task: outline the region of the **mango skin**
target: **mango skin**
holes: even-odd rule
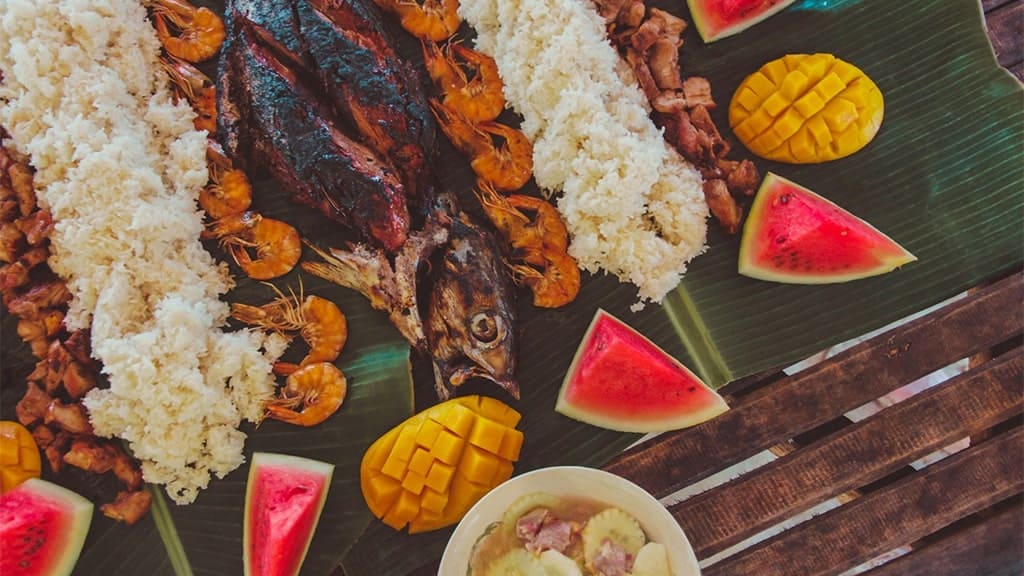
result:
[[[30,432],[18,422],[10,421],[0,421],[0,493],[7,492],[30,478],[39,478],[41,473],[41,459],[39,450]]]
[[[498,400],[481,396],[466,396],[452,399],[415,414],[376,440],[366,451],[360,467],[360,480],[363,496],[372,513],[390,527],[400,531],[408,524],[410,534],[438,529],[458,522],[485,493],[512,476],[514,462],[518,460],[524,434],[514,428],[522,417],[518,412]]]
[[[874,138],[883,122],[884,100],[880,89],[862,70],[830,54],[814,54],[791,54],[767,63],[744,80],[735,91],[729,107],[729,122],[736,136],[751,152],[765,159],[794,164],[818,163],[843,158],[860,150]]]

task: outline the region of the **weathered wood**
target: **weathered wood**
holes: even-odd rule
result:
[[[1024,2],[1014,2],[990,12],[986,19],[990,39],[1000,65],[1007,68],[1024,60],[1024,48],[1022,44],[1024,36]]]
[[[982,0],[982,6],[985,13],[986,13],[986,18],[990,12],[997,8],[1010,3],[1015,0]]]
[[[930,534],[958,520],[1021,492],[1024,488],[1024,429],[1018,427],[993,439],[959,453],[884,488],[798,526],[703,570],[705,576],[747,575],[770,576],[821,576],[838,574],[877,555]]]
[[[950,363],[1006,340],[1021,330],[1019,318],[1007,310],[1017,310],[1024,299],[1024,276],[1018,273],[957,302],[849,349],[829,360],[773,384],[766,390],[738,400],[731,410],[704,424],[685,430],[660,435],[628,450],[606,465],[605,469],[632,480],[657,496],[662,497],[771,446],[824,423],[837,416]]]
[[[699,558],[710,556],[826,499],[881,478],[904,465],[977,431],[986,429],[1024,411],[1024,399],[1019,384],[1024,376],[1024,350],[1019,350],[913,397],[830,437],[742,476],[725,485],[688,499],[669,509],[685,530]]]
[[[1007,506],[995,515],[975,525],[956,532],[869,572],[864,576],[933,576],[943,574],[970,574],[992,576],[1016,576],[1024,573],[1024,515],[1021,511],[1021,499],[1015,498],[1011,506]]]

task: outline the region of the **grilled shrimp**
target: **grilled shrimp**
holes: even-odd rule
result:
[[[495,120],[505,107],[502,83],[496,63],[493,58],[457,43],[448,43],[443,50],[434,41],[426,40],[422,43],[426,67],[435,84],[443,94],[443,103],[450,108],[460,111],[470,121],[477,122]]]
[[[205,130],[211,135],[216,132],[217,118],[216,90],[214,84],[205,74],[184,60],[173,56],[163,57],[160,60],[161,67],[165,70],[172,82],[176,96],[187,100],[197,114],[194,125],[197,130]]]
[[[228,251],[236,263],[251,279],[264,280],[275,278],[288,273],[297,263],[301,255],[301,240],[296,229],[283,221],[263,217],[256,212],[246,211],[219,219],[209,224],[201,235],[202,239],[219,238],[221,243]],[[248,251],[255,250],[255,259]]]
[[[457,12],[459,7],[459,0],[423,0],[422,4],[415,0],[375,0],[378,6],[396,15],[399,19],[400,24],[407,32],[421,39],[436,41],[442,41],[452,36],[458,29],[462,21]]]
[[[451,108],[432,98],[431,106],[443,131],[455,147],[469,159],[471,167],[480,178],[489,182],[499,191],[510,191],[519,189],[530,179],[533,168],[532,145],[521,131],[496,122],[487,122],[473,123],[460,112]],[[499,145],[495,143],[495,139],[504,141]]]
[[[266,218],[262,218],[255,226],[239,235],[229,236],[223,241],[235,261],[246,273],[251,278],[259,280],[272,279],[286,274],[292,270],[300,258],[302,246],[300,237],[296,229],[283,221]],[[255,251],[255,258],[249,253],[250,249]]]
[[[347,318],[333,302],[315,295],[308,296],[303,299],[301,289],[297,296],[291,289],[287,296],[274,286],[278,297],[263,306],[254,306],[236,303],[232,304],[232,317],[247,324],[282,333],[298,332],[306,343],[311,347],[299,366],[282,363],[275,364],[275,373],[292,372],[299,367],[319,362],[333,362],[339,355],[347,339]]]
[[[216,142],[208,141],[207,160],[211,182],[200,192],[198,200],[201,208],[213,219],[218,219],[240,213],[248,209],[252,200],[252,187],[244,171],[234,168],[233,164]]]
[[[544,260],[540,271],[530,265],[513,265],[511,268],[516,281],[529,287],[534,294],[533,303],[536,307],[548,308],[557,308],[572,302],[578,294],[580,287],[580,273],[576,261],[566,253],[544,251],[539,255]]]
[[[171,55],[193,63],[203,62],[213,57],[221,47],[226,34],[223,22],[217,14],[205,7],[198,8],[183,0],[154,0],[154,17],[157,34],[165,50]],[[168,29],[168,21],[175,30]]]
[[[344,401],[347,391],[347,382],[345,376],[339,369],[329,362],[318,362],[303,367],[289,375],[278,397],[268,402],[266,408],[268,417],[292,424],[309,427],[321,423],[337,411]]]

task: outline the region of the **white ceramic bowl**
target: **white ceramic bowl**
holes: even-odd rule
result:
[[[637,518],[650,540],[664,544],[668,552],[670,565],[675,576],[698,576],[700,572],[698,562],[690,544],[681,528],[663,505],[647,492],[635,484],[619,476],[594,468],[565,466],[539,469],[514,477],[495,488],[474,505],[460,522],[448,543],[440,564],[439,576],[462,576],[466,574],[473,545],[489,524],[500,520],[506,509],[519,497],[532,492],[547,492],[557,496],[583,497],[623,509]]]

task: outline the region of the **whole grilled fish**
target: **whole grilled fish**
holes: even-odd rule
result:
[[[457,387],[473,376],[493,380],[518,399],[519,388],[513,377],[515,368],[514,295],[509,275],[503,269],[496,242],[488,231],[474,224],[466,214],[459,212],[446,196],[440,196],[429,213],[423,230],[412,233],[392,265],[383,252],[363,245],[353,245],[347,250],[313,248],[325,262],[302,262],[305,271],[365,294],[374,308],[388,313],[391,321],[412,346],[432,358],[437,395],[442,399],[450,398]],[[429,282],[429,297],[425,314],[418,297],[420,282]],[[429,270],[424,278],[419,272],[423,267]],[[431,259],[434,252],[441,257]]]

